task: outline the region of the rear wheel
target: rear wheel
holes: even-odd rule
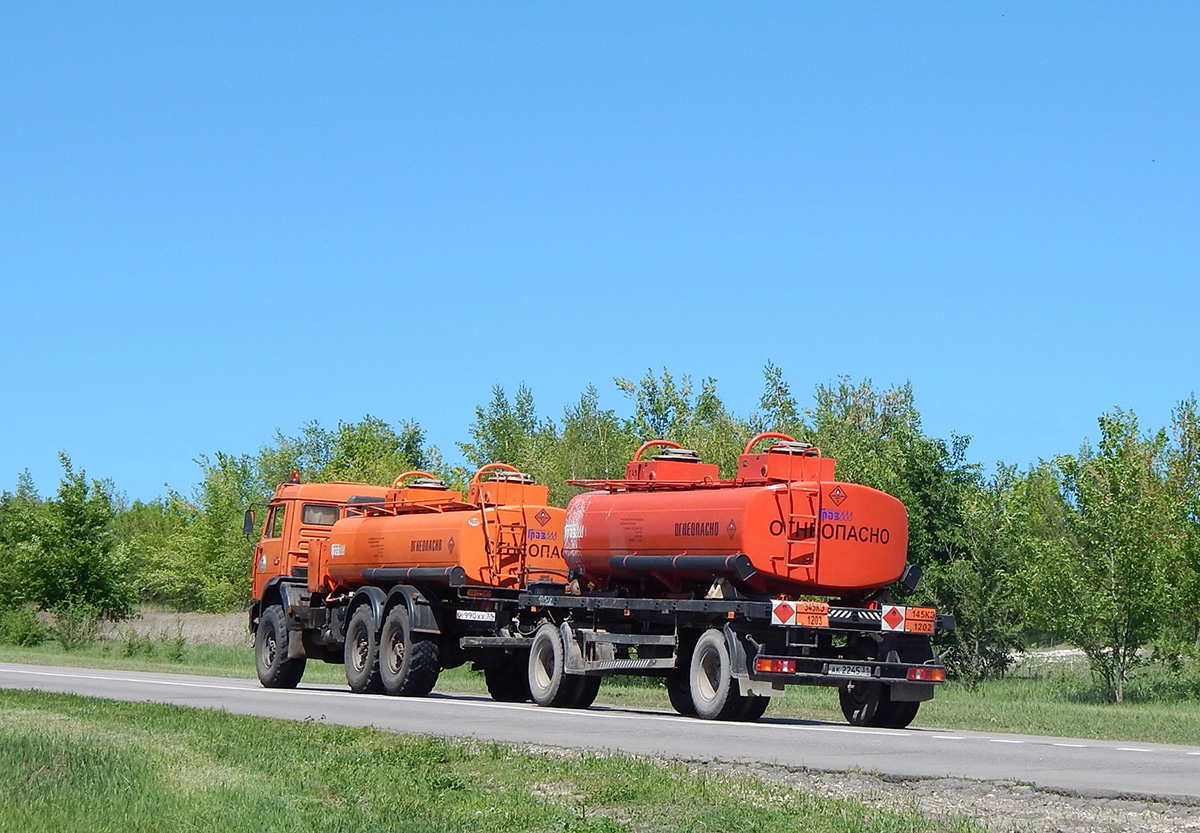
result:
[[[484,676],[488,691],[494,701],[503,702],[522,703],[531,700],[527,657],[519,654],[501,665],[484,669]]]
[[[270,605],[261,614],[255,634],[255,653],[257,674],[261,684],[269,688],[296,688],[302,677],[307,663],[304,657],[288,658],[290,635],[286,628],[286,619],[281,605]]]
[[[843,685],[839,690],[839,698],[842,711],[848,722],[857,726],[900,729],[906,728],[916,716],[920,705],[919,701],[893,701],[890,696],[890,687],[882,683],[853,681]]]
[[[704,632],[698,639],[692,654],[689,671],[689,684],[692,702],[696,716],[705,719],[729,720],[736,719],[743,706],[743,699],[738,690],[738,685],[732,674],[732,664],[723,631],[713,628]]]
[[[593,704],[601,687],[602,677],[598,676],[574,675],[568,675],[568,679],[574,679],[575,683],[573,695],[569,703],[565,704],[568,708],[587,709]]]
[[[745,696],[743,699],[743,706],[740,712],[734,719],[743,722],[755,722],[761,718],[769,706],[771,698],[759,696]]]
[[[440,672],[439,655],[440,647],[437,641],[413,634],[407,609],[401,604],[392,608],[385,618],[380,637],[380,655],[379,670],[382,687],[387,694],[395,696],[424,696],[432,690]]]
[[[531,645],[528,666],[528,680],[531,696],[534,702],[542,706],[562,707],[572,705],[578,697],[578,677],[566,674],[564,666],[565,650],[559,628],[550,622],[541,625],[535,634]]]
[[[375,618],[370,605],[364,604],[355,611],[347,627],[346,639],[344,651],[344,661],[347,681],[351,690],[357,693],[379,693],[383,691],[379,670],[378,641]]]
[[[696,716],[696,710],[693,703],[689,679],[689,671],[686,667],[670,671],[666,678],[666,685],[669,701],[672,707],[678,714],[686,716]]]

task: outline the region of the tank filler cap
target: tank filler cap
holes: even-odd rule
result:
[[[697,463],[702,462],[697,451],[689,449],[675,448],[668,448],[658,454],[654,455],[651,459],[657,461],[670,461],[690,463]]]
[[[406,485],[410,488],[418,488],[440,490],[447,490],[447,486],[445,482],[439,479],[423,477],[416,477]]]

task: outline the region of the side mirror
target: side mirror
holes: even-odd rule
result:
[[[251,509],[247,509],[245,513],[243,527],[243,533],[246,537],[252,535],[254,530],[255,520],[254,511]]]

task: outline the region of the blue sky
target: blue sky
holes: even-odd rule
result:
[[[656,371],[715,377],[725,403],[741,415],[756,408],[766,361],[779,365],[800,401],[841,374],[887,387],[910,379],[929,434],[970,433],[972,460],[1025,463],[1077,449],[1104,410],[1125,406],[1155,428],[1198,386],[1196,315],[1200,269],[1200,6],[1193,4],[511,4],[199,4],[7,4],[0,6],[0,382],[0,489],[28,467],[44,494],[56,488],[59,450],[137,499],[194,485],[199,453],[247,452],[312,420],[417,420],[450,458],[493,385],[529,384],[542,413],[555,417],[591,383],[607,407],[629,410],[611,380]]]

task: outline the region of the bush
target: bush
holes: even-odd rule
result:
[[[54,623],[49,631],[64,651],[71,651],[94,642],[99,634],[100,609],[94,605],[79,603],[73,603],[54,609]]]
[[[35,608],[31,605],[26,605],[0,612],[0,643],[25,647],[36,646],[47,640],[49,634],[47,628],[37,617]]]

